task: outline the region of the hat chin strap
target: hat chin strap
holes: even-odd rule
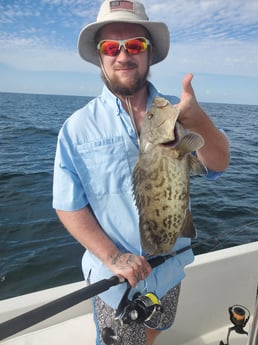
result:
[[[140,139],[138,130],[136,126],[135,120],[132,108],[130,97],[125,97],[125,101],[128,111],[129,115],[131,119],[132,124],[134,128],[137,138],[138,144]]]
[[[133,96],[125,96],[123,98],[127,107],[128,112],[133,126],[136,134],[137,136],[138,144],[139,142],[139,136],[138,129],[137,129],[135,121],[132,107],[131,103],[131,99],[129,99]],[[105,70],[103,62],[100,55],[99,54],[99,59],[101,68],[104,75],[106,79],[109,83],[109,86],[111,83],[110,79],[109,77]]]

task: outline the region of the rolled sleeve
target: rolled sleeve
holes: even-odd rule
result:
[[[209,171],[209,169],[206,175],[205,175],[208,180],[216,180],[221,177],[224,173],[225,172],[219,172]]]

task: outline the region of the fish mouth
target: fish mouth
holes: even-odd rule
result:
[[[166,141],[160,144],[164,147],[173,148],[178,144],[179,140],[179,135],[178,131],[177,124],[176,124],[173,130],[174,135],[174,139]]]

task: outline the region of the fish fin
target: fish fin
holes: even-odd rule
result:
[[[181,237],[195,238],[197,234],[196,231],[192,218],[191,212],[188,209],[182,226],[182,230],[180,234]]]
[[[207,169],[201,162],[197,157],[192,154],[190,154],[189,157],[190,170],[192,174],[197,175],[206,175],[207,173]]]
[[[204,140],[202,136],[198,134],[193,132],[190,132],[186,134],[179,143],[177,147],[177,149],[180,153],[182,155],[192,152],[200,148],[204,145]]]

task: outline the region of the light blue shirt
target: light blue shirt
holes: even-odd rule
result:
[[[60,210],[69,211],[79,210],[89,204],[101,227],[121,251],[143,255],[138,228],[138,212],[134,201],[132,189],[132,173],[138,157],[138,146],[137,137],[129,115],[125,112],[119,99],[112,94],[105,85],[101,95],[90,102],[84,107],[75,112],[64,124],[59,134],[55,160],[53,192],[53,207]],[[154,269],[147,279],[137,285],[137,289],[143,292],[151,291],[156,293],[160,299],[170,288],[177,285],[184,277],[184,267],[195,259],[191,249],[168,260],[163,264]],[[113,273],[98,259],[90,251],[86,251],[82,260],[82,268],[86,280],[90,272],[91,284],[102,279],[111,277]],[[126,284],[121,284],[101,294],[100,297],[109,305],[116,308],[126,288]],[[190,238],[179,238],[174,246],[173,251],[182,248],[190,244]],[[149,96],[147,110],[155,96],[161,96],[151,83],[149,83]],[[177,97],[165,96],[172,103],[178,103]]]

